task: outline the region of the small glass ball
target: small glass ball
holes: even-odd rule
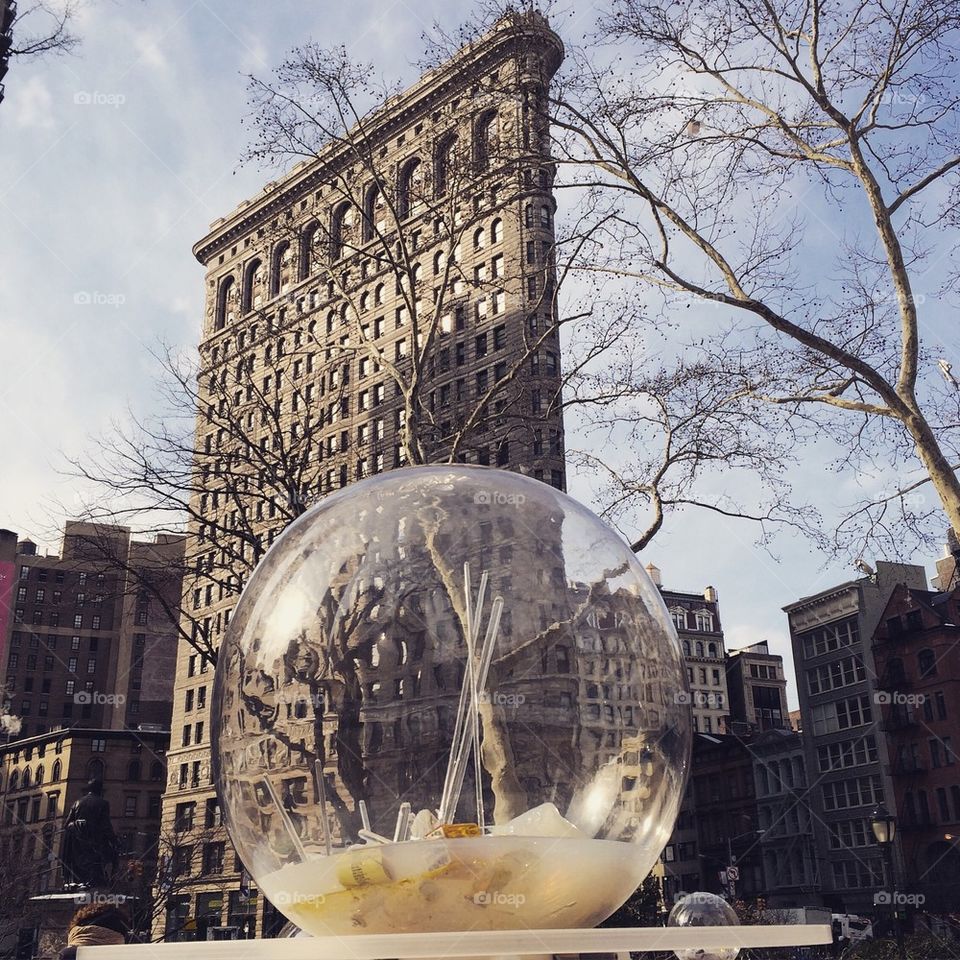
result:
[[[720,926],[739,925],[740,921],[732,906],[720,896],[707,892],[694,892],[686,895],[676,901],[668,917],[667,925],[675,927]],[[695,948],[687,950],[674,951],[678,960],[735,960],[740,951],[734,948]]]
[[[231,839],[261,891],[294,923],[312,935],[594,926],[616,910],[640,885],[670,837],[687,774],[692,731],[683,655],[661,595],[623,539],[572,498],[535,479],[485,467],[454,464],[399,469],[364,480],[326,498],[285,529],[245,585],[218,659],[212,707],[214,774]]]

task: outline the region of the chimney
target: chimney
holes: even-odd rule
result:
[[[704,591],[704,598],[706,601],[716,603],[718,599],[718,594],[716,590],[713,586],[707,586]]]
[[[652,563],[648,563],[645,568],[645,569],[653,583],[658,587],[662,586],[661,570]]]

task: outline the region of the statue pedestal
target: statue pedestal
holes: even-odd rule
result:
[[[341,960],[431,960],[435,958],[494,958],[584,954],[668,951],[686,949],[797,947],[831,944],[831,925],[821,924],[743,926],[494,931],[479,931],[334,937],[168,943],[78,948],[78,960],[143,960],[146,956],[158,960]]]

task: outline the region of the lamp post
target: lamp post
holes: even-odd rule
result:
[[[897,824],[896,818],[881,803],[873,812],[870,819],[871,829],[884,857],[884,882],[890,886],[889,896],[899,957],[902,960],[907,960],[903,935],[903,930],[896,903],[896,884],[894,876],[893,844],[896,836]]]

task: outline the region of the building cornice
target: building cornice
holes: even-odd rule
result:
[[[361,122],[365,128],[363,137],[375,145],[382,145],[397,133],[406,129],[415,117],[429,112],[433,104],[445,97],[452,88],[463,87],[468,83],[464,78],[488,61],[499,59],[503,51],[517,41],[522,41],[525,49],[533,49],[533,37],[539,39],[539,49],[552,54],[546,67],[551,77],[563,59],[564,49],[559,36],[551,30],[542,15],[532,12],[525,14],[514,14],[500,21],[487,34],[463,47],[441,66],[423,75],[413,86],[389,99]],[[257,197],[243,202],[228,216],[214,221],[209,232],[192,247],[194,255],[204,266],[214,256],[276,215],[290,209],[292,205],[306,198],[330,180],[350,149],[348,142],[331,143],[315,158],[302,160],[280,179],[269,182]]]

